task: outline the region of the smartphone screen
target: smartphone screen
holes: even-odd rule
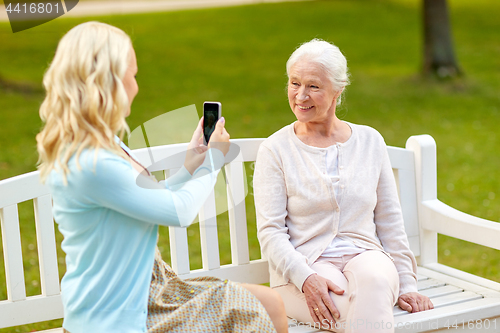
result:
[[[221,115],[221,104],[218,102],[205,102],[203,106],[204,113],[204,122],[203,126],[204,140],[205,145],[207,145],[214,130],[215,130],[215,126],[217,122]]]

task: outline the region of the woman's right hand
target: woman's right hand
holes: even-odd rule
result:
[[[311,274],[305,281],[302,287],[311,316],[313,320],[321,325],[325,325],[325,318],[331,325],[333,329],[336,321],[340,318],[340,314],[333,302],[329,294],[330,290],[338,295],[342,295],[344,291],[330,280],[323,277],[317,274]]]
[[[199,122],[197,127],[193,134],[191,141],[188,145],[184,165],[191,175],[192,175],[197,168],[202,164],[205,157],[205,153],[208,149],[203,143],[202,139],[203,127],[203,116]]]
[[[208,148],[215,148],[221,150],[224,156],[228,153],[230,146],[229,140],[230,136],[224,127],[225,123],[225,117],[221,117],[216,124],[215,129],[212,134],[209,141]]]

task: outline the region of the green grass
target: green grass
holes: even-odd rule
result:
[[[348,59],[352,84],[348,88],[344,106],[338,112],[344,120],[373,126],[380,131],[389,145],[403,146],[408,136],[427,133],[435,137],[438,149],[438,195],[441,200],[462,211],[495,221],[500,221],[500,165],[498,124],[500,119],[500,41],[498,37],[500,22],[493,13],[500,11],[500,2],[493,0],[449,0],[456,55],[466,76],[457,80],[440,82],[418,76],[421,60],[420,0],[374,0],[297,2],[163,13],[102,17],[95,19],[121,27],[132,36],[138,59],[140,89],[128,121],[131,128],[168,111],[196,103],[199,110],[204,100],[218,100],[222,102],[228,130],[233,138],[268,136],[295,119],[289,109],[285,91],[285,63],[292,50],[301,43],[316,37],[332,41],[340,47]],[[35,136],[41,125],[37,111],[43,98],[41,83],[44,71],[52,59],[59,38],[74,25],[90,19],[60,19],[13,35],[7,23],[0,23],[0,76],[7,85],[0,89],[0,180],[34,170],[36,162]],[[498,281],[500,252],[440,235],[439,262]],[[35,235],[30,203],[21,204],[23,247],[28,295],[39,293]],[[227,244],[227,216],[220,216],[221,262],[230,262],[230,250]],[[61,325],[57,322],[0,330],[0,332],[24,332]],[[168,258],[167,229],[161,228],[159,245]],[[3,257],[0,261],[0,299],[6,299],[3,265]],[[189,228],[190,243],[194,243],[199,236],[196,225]],[[259,258],[258,244],[252,236],[252,258]],[[199,254],[192,264],[192,268],[201,266],[199,251],[196,247],[191,255]],[[251,211],[253,197],[249,194],[246,211]],[[254,219],[250,218],[250,231],[255,234]],[[61,263],[65,255],[59,253]],[[251,175],[251,164],[246,171]]]

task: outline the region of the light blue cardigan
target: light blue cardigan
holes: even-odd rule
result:
[[[67,178],[68,184],[64,185],[61,172],[52,171],[47,181],[52,193],[54,217],[63,236],[62,248],[66,254],[67,271],[62,280],[61,288],[65,315],[63,327],[71,333],[126,332],[146,332],[147,304],[158,231],[158,225],[175,226],[187,226],[192,222],[214,186],[218,172],[224,161],[223,153],[216,149],[209,149],[204,162],[192,175],[183,167],[165,182],[161,182],[162,189],[142,188],[136,184],[138,173],[127,160],[100,148],[94,165],[95,150],[84,150],[78,159],[81,169],[77,168],[75,156],[68,163],[70,172]],[[122,144],[125,150],[131,151]]]

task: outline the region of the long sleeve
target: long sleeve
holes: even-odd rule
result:
[[[400,295],[409,292],[417,292],[417,288],[416,277],[415,273],[417,268],[416,260],[413,254],[410,250],[406,234],[404,228],[403,218],[397,193],[397,189],[386,147],[384,146],[382,150],[383,154],[383,161],[377,188],[377,204],[374,211],[374,221],[376,226],[377,234],[385,251],[389,253],[392,257],[399,274],[400,284]]]
[[[285,281],[290,281],[296,285],[299,290],[302,290],[302,286],[309,275],[316,273],[309,266],[307,257],[296,250],[290,241],[290,237],[286,223],[287,211],[287,197],[285,179],[279,161],[267,147],[261,146],[258,152],[255,168],[254,179],[254,188],[257,219],[258,236],[263,252],[270,262],[270,267],[285,279]]]
[[[186,175],[180,175],[175,183],[176,186],[183,185],[175,191],[169,188],[169,181],[162,186],[151,181],[150,186],[138,186],[137,179],[138,175],[129,163],[116,155],[101,150],[94,168],[93,161],[93,154],[87,154],[79,159],[84,168],[79,172],[74,172],[69,179],[70,183],[78,184],[84,202],[101,206],[138,220],[153,224],[173,226],[187,226],[192,222],[211,191],[216,181],[219,169],[215,166],[221,166],[224,159],[222,152],[212,149],[207,152],[204,163],[195,171],[189,181],[182,183]],[[216,165],[211,166],[210,157],[211,153]]]
[[[181,188],[186,182],[190,180],[192,176],[187,169],[183,166],[177,172],[169,177],[165,182],[166,182],[165,187],[175,191]]]
[[[192,178],[192,176],[187,169],[183,165],[176,173],[170,176],[167,180],[161,180],[160,183],[163,187],[168,188],[174,191],[178,190],[180,188],[188,181]],[[128,155],[133,157],[136,160],[138,160],[133,151],[131,151],[129,147],[124,143],[115,135],[115,140],[122,148],[122,149],[126,151]]]

